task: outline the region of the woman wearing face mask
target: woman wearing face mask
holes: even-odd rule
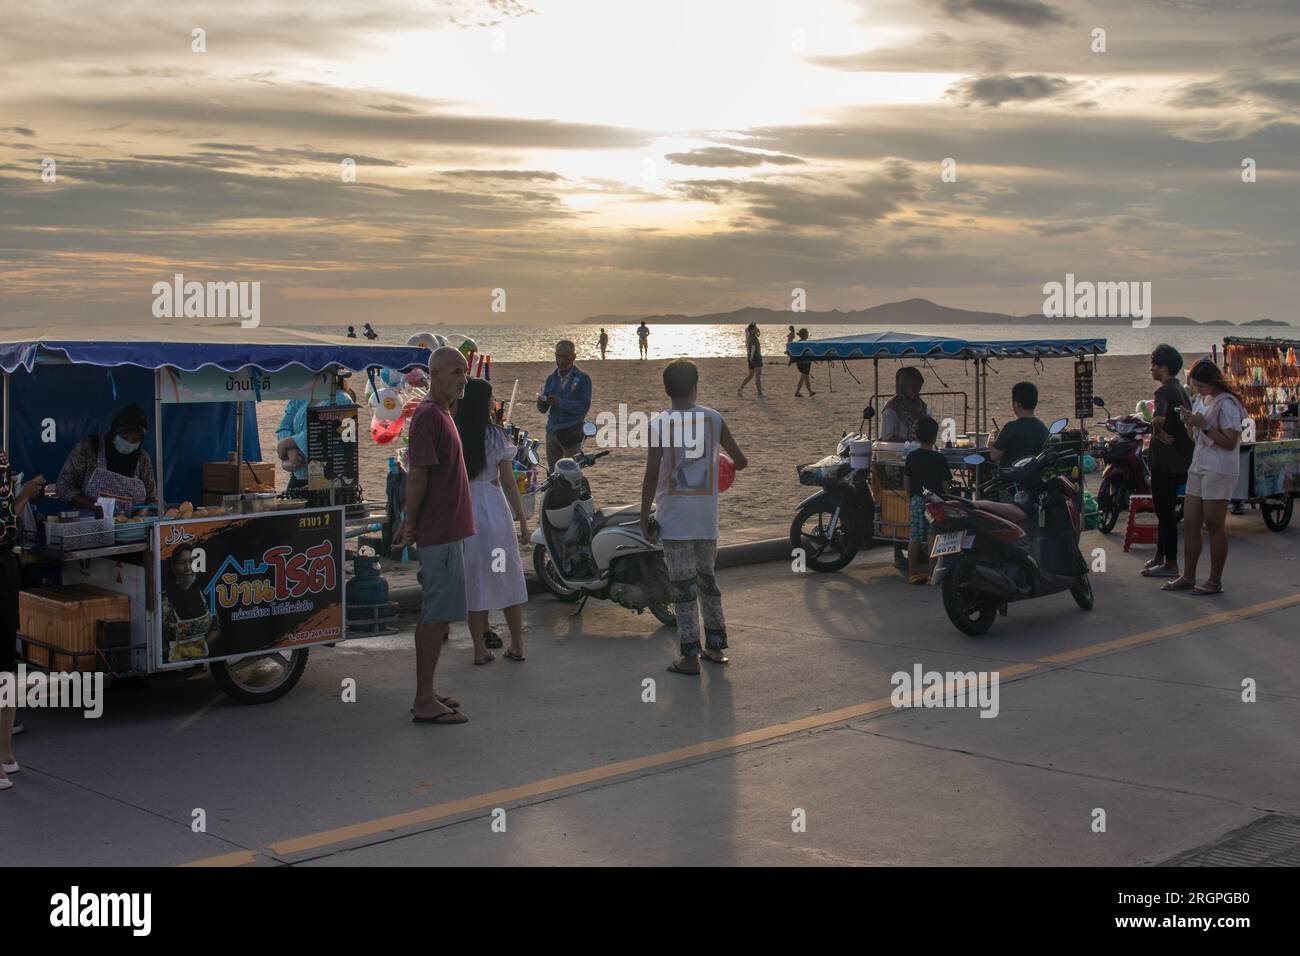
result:
[[[208,604],[193,570],[193,547],[182,543],[171,555],[164,569],[162,598],[163,634],[169,662],[206,657],[214,653],[212,645],[220,635],[218,622],[210,613]]]
[[[88,435],[78,443],[65,461],[57,480],[58,495],[63,500],[83,509],[93,507],[100,496],[108,496],[133,504],[156,503],[156,488],[152,462],[143,445],[148,431],[148,421],[144,411],[135,405],[128,405],[117,414],[106,433]]]

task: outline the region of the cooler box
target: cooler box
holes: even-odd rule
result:
[[[59,588],[39,588],[21,592],[19,604],[19,630],[22,635],[66,651],[91,652],[95,650],[99,621],[130,621],[130,601],[129,596],[90,585],[78,584]],[[56,671],[74,670],[74,660],[70,655],[51,653],[46,648],[26,644],[24,658],[32,663]],[[98,669],[95,655],[76,658],[76,670],[93,671]]]
[[[904,491],[885,489],[876,500],[878,512],[879,532],[883,537],[906,540],[910,535],[909,495]]]

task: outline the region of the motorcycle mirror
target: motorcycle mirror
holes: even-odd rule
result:
[[[1104,399],[1099,396],[1094,396],[1092,400],[1093,405],[1099,407],[1104,407]]]
[[[1054,421],[1049,428],[1049,434],[1056,435],[1063,431],[1068,426],[1068,419],[1059,419]]]
[[[583,434],[586,438],[594,437],[597,433],[597,427],[593,421],[585,421],[582,428]]]
[[[985,460],[984,456],[976,454],[972,454],[970,455],[964,456],[962,460],[965,464],[973,466],[983,464]]]

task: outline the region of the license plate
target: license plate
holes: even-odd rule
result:
[[[964,536],[963,531],[957,531],[936,535],[930,557],[937,557],[958,553],[963,550],[964,544],[963,540]]]

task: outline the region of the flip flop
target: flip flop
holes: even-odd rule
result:
[[[1152,578],[1171,578],[1175,579],[1181,576],[1179,572],[1170,571],[1161,566],[1153,568],[1145,568],[1141,570],[1140,574],[1145,577]]]
[[[489,664],[495,660],[495,655],[491,655],[489,651],[490,656],[486,659],[481,661],[477,659],[473,662],[475,666],[483,666]]]
[[[453,710],[458,710],[462,704],[453,698],[449,697],[438,696],[437,698],[440,703]],[[414,709],[410,707],[410,713],[414,714]]]
[[[1219,595],[1224,593],[1221,584],[1214,588],[1198,585],[1190,589],[1190,593],[1200,596],[1204,596]]]
[[[1167,582],[1161,585],[1161,591],[1184,591],[1191,590],[1196,586],[1191,582],[1186,582],[1180,585],[1176,585],[1177,580],[1183,580],[1179,578]]]
[[[914,574],[909,576],[909,584],[914,585],[922,585],[930,583],[927,575],[921,574]]]
[[[699,676],[699,671],[691,671],[679,668],[677,665],[676,661],[675,661],[669,665],[667,669],[670,672],[692,676]]]
[[[0,791],[8,790],[13,788],[12,782],[7,779],[3,779],[5,780],[0,780]]]
[[[516,655],[507,649],[504,653],[504,657],[513,661],[522,662],[527,658],[523,655]]]
[[[468,722],[469,718],[459,711],[452,711],[431,717],[412,716],[412,721],[418,723],[443,724],[462,724]]]
[[[705,654],[700,654],[700,660],[719,665],[725,665],[729,663],[730,659],[724,655],[719,659],[712,658]]]

